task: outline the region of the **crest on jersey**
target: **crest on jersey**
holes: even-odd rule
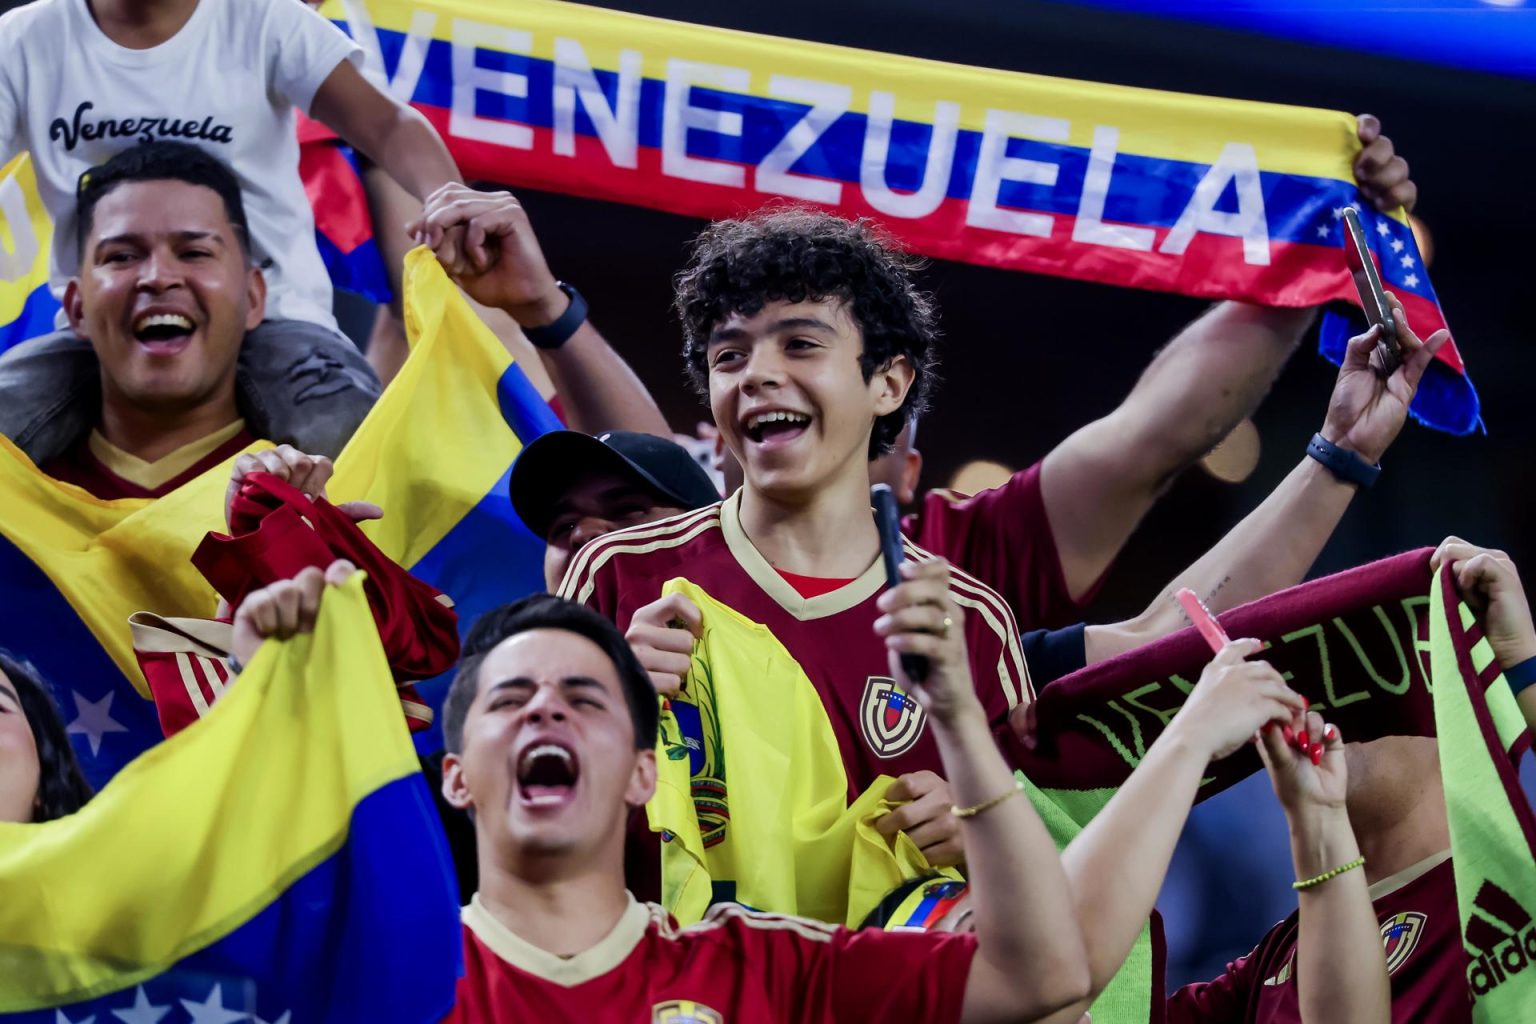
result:
[[[1383,922],[1381,930],[1389,975],[1404,963],[1416,947],[1427,920],[1426,914],[1417,912],[1401,912]]]
[[[873,676],[868,678],[861,700],[859,716],[863,733],[872,750],[881,758],[893,758],[911,749],[921,735],[926,719],[926,713],[917,701],[900,689],[890,677]]]
[[[654,1005],[652,1011],[652,1024],[723,1024],[724,1018],[720,1013],[704,1004],[692,1000],[678,999],[665,1001]]]

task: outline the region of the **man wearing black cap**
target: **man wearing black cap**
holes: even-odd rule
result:
[[[515,462],[508,482],[512,505],[529,529],[546,540],[544,571],[546,586],[553,593],[563,577],[570,559],[588,542],[623,527],[649,523],[715,503],[721,498],[710,478],[689,452],[671,440],[643,433],[612,431],[595,437],[575,431],[556,431],[533,440]]]

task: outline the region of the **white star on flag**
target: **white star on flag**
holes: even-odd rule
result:
[[[56,1010],[54,1024],[94,1024],[95,1019],[94,1015],[89,1016],[77,1022],[73,1022],[60,1010]]]
[[[1399,239],[1392,239],[1391,246],[1394,252],[1400,252],[1404,246],[1403,240]]]
[[[98,756],[103,737],[107,733],[128,731],[127,727],[111,718],[110,711],[115,693],[109,692],[99,701],[87,701],[78,691],[71,691],[78,716],[66,726],[66,732],[72,734],[78,733],[86,736],[90,745],[92,756]]]
[[[1377,221],[1377,228],[1378,234],[1384,237],[1388,236],[1390,232],[1390,229],[1385,221]]]
[[[1416,274],[1409,273],[1404,279],[1404,283],[1411,288],[1416,287],[1419,283],[1419,279]]]
[[[196,1003],[187,999],[180,1000],[183,1006],[196,1024],[232,1024],[250,1017],[247,1013],[227,1009],[223,1006],[221,985],[216,984],[204,1003]]]
[[[134,1006],[126,1010],[112,1010],[113,1014],[126,1024],[157,1024],[171,1009],[170,1005],[160,1006],[150,1005],[142,985],[137,987]]]
[[[1329,235],[1329,229],[1326,225],[1322,225],[1317,228],[1317,234],[1319,238],[1327,238]]]
[[[1401,258],[1401,266],[1406,269],[1414,266],[1415,264],[1414,256],[1405,254]]]

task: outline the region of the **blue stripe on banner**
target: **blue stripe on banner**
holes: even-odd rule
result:
[[[1469,377],[1459,374],[1440,360],[1431,360],[1421,380],[1409,411],[1415,420],[1435,428],[1463,435],[1475,432],[1486,433],[1486,426],[1480,416],[1480,399]],[[1320,320],[1318,342],[1319,353],[1335,365],[1342,363],[1349,338],[1365,331],[1368,325],[1358,308],[1340,306],[1326,310]]]
[[[178,1021],[187,1002],[209,1014],[186,1010],[196,1020],[286,1020],[291,1024],[365,1021],[386,1024],[425,1024],[441,1020],[451,1007],[462,960],[462,936],[454,871],[424,778],[415,774],[386,784],[357,803],[343,848],[279,891],[272,902],[231,933],[144,983],[64,1007],[67,1019],[128,1020],[140,995],[150,1006],[172,1008]],[[53,1009],[0,1017],[7,1024],[57,1024]],[[138,1019],[159,1020],[153,1012],[142,1011]]]
[[[414,575],[449,595],[456,604],[461,640],[478,616],[502,604],[545,589],[543,575],[544,541],[530,532],[512,509],[508,488],[510,465],[490,490],[411,570]],[[563,428],[551,409],[516,363],[504,370],[496,390],[503,418],[525,446],[542,433]],[[418,693],[434,711],[434,725],[414,736],[418,753],[429,754],[443,749],[439,710],[453,676],[452,670],[417,684]]]
[[[45,283],[39,286],[30,293],[17,317],[10,322],[0,326],[0,353],[31,338],[54,331],[56,316],[62,308]]]
[[[317,228],[315,235],[316,243],[334,288],[354,293],[378,304],[390,303],[393,297],[384,260],[373,238],[361,243],[350,253],[344,253]]]
[[[7,538],[0,538],[0,647],[32,663],[49,683],[88,780],[98,789],[134,757],[160,741],[162,735],[153,703],[140,697],[46,574]]]

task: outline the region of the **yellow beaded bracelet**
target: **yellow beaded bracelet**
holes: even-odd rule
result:
[[[1292,889],[1299,891],[1309,889],[1354,869],[1361,867],[1365,864],[1365,858],[1363,856],[1312,878],[1293,882]]]
[[[1016,779],[1014,787],[1000,795],[970,807],[951,806],[951,813],[957,818],[965,819],[971,818],[1000,804],[1010,798],[1024,791],[1024,784]]]

